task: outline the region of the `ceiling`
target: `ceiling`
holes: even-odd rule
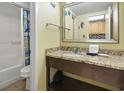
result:
[[[97,12],[106,10],[108,7],[108,6],[112,6],[112,2],[88,2],[84,3],[76,4],[74,5],[69,7],[70,10],[78,16],[81,15],[89,13]]]

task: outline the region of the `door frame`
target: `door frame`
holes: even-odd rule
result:
[[[36,22],[36,3],[35,2],[31,2],[30,5],[30,46],[31,52],[30,57],[31,71],[31,76],[30,81],[31,85],[30,83],[30,89],[33,91],[38,91],[38,54],[37,56],[38,52],[37,48],[38,50],[37,45],[37,37]]]

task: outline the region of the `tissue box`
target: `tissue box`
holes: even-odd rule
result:
[[[99,50],[99,45],[89,45],[89,53],[94,54],[98,54]]]

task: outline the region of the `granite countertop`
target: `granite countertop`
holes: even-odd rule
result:
[[[123,56],[119,56],[109,55],[108,57],[98,56],[94,56],[86,55],[86,53],[85,52],[81,52],[80,56],[78,57],[72,57],[64,56],[64,54],[73,54],[73,52],[69,51],[57,50],[53,50],[55,51],[46,51],[46,56],[55,57],[55,58],[59,58],[67,60],[69,60],[77,62],[83,62],[89,64],[98,65],[96,66],[101,66],[109,68],[111,68],[120,70],[124,70],[124,57]]]

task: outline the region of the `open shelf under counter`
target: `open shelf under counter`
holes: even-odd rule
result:
[[[72,78],[65,76],[64,75],[64,80],[62,82],[58,83],[51,83],[49,87],[49,90],[52,91],[108,91],[108,90],[97,86],[86,83]]]

